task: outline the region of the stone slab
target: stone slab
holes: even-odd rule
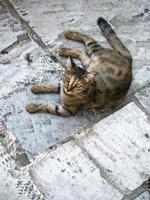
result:
[[[80,145],[97,164],[101,170],[102,174],[101,175],[109,182],[118,187],[121,191],[125,193],[136,188],[137,187],[142,184],[142,182],[148,178],[150,173],[150,140],[149,136],[150,130],[150,124],[144,112],[132,102],[130,103],[120,110],[109,116],[93,126],[93,127],[79,142]]]
[[[94,166],[88,158],[86,158],[84,154],[79,147],[74,144],[72,141],[63,145],[54,151],[48,154],[41,160],[33,164],[33,165],[30,169],[30,173],[35,183],[45,195],[45,200],[53,199],[56,200],[64,200],[62,199],[71,200],[90,200],[94,199],[97,200],[101,199],[106,200],[121,200],[122,195],[117,191],[110,185],[100,176],[99,169]]]

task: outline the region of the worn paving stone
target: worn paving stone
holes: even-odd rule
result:
[[[4,147],[6,152],[10,155],[13,160],[15,160],[17,165],[21,167],[24,166],[28,165],[29,164],[29,160],[28,160],[26,155],[24,151],[21,147],[21,146],[14,135],[6,129],[2,123],[0,123],[0,145],[1,143]]]
[[[30,86],[23,90],[13,94],[6,98],[1,99],[0,104],[0,118],[6,126],[8,130],[12,132],[17,138],[26,152],[30,160],[34,156],[45,150],[49,147],[58,143],[67,138],[80,131],[86,127],[92,126],[94,123],[99,121],[103,116],[108,113],[103,114],[98,111],[81,111],[74,116],[67,118],[62,117],[44,113],[30,114],[26,112],[25,107],[27,104],[32,102],[37,103],[60,103],[60,96],[57,94],[50,94],[38,95],[32,94],[30,90]],[[52,74],[48,80],[42,83],[46,85],[51,82],[54,83],[59,81],[61,72],[58,73],[60,74],[56,73]]]
[[[21,28],[20,24],[16,19],[12,18],[12,17],[8,12],[1,4],[0,2],[0,51],[2,50],[17,40],[17,36],[23,33],[22,29]]]
[[[52,73],[50,72],[56,70],[61,70],[59,65],[53,62],[33,41],[31,41],[28,35],[22,36],[26,34],[22,30],[20,23],[10,15],[4,7],[3,8],[0,3],[0,51],[3,50],[0,54],[0,75],[1,73],[0,80],[0,98],[6,96],[10,93],[25,86],[26,85],[40,81],[48,77]]]
[[[142,65],[142,61],[139,65],[140,67],[136,69],[133,69],[133,79],[130,90],[130,93],[135,93],[136,91],[141,89],[142,87],[147,86],[150,82],[150,65],[148,66]]]
[[[79,147],[72,142],[70,142],[63,145],[43,158],[43,159],[35,163],[30,169],[30,173],[35,183],[39,188],[45,195],[45,199],[50,200],[48,199],[60,200],[64,199],[69,200],[75,200],[79,199],[86,200],[90,200],[94,199],[97,200],[101,199],[106,200],[120,200],[123,196],[117,191],[103,179],[100,175],[99,169],[94,166],[90,161],[84,154]]]
[[[57,69],[58,65],[53,62],[50,58],[48,58],[36,44],[30,41],[27,42],[21,45],[19,45],[13,49],[6,55],[1,55],[10,60],[7,64],[0,64],[0,74],[1,72],[0,81],[0,98],[7,96],[14,91],[23,88],[28,85],[43,81],[44,80],[51,75],[52,71],[56,70],[56,71],[61,69]]]
[[[72,199],[72,195],[76,199],[121,199],[121,195],[118,191],[124,194],[140,185],[147,177],[149,173],[150,149],[150,145],[149,136],[150,128],[145,114],[133,103],[95,125],[78,145],[80,145],[81,149],[74,144],[70,143],[64,145],[52,153],[57,157],[49,155],[41,161],[33,166],[31,173],[37,184],[42,190],[46,194],[46,198],[63,199]],[[25,1],[11,0],[13,4],[22,17],[29,22],[33,29],[37,32],[44,42],[52,48],[53,52],[57,53],[59,48],[63,46],[78,47],[82,45],[64,40],[63,32],[69,29],[87,33],[95,37],[103,46],[109,46],[101,35],[96,23],[96,19],[101,15],[110,21],[114,29],[125,44],[131,51],[133,55],[133,72],[134,78],[130,92],[134,92],[138,91],[149,83],[150,79],[150,42],[149,38],[150,26],[150,5],[149,0],[134,0],[130,1],[118,0],[106,0],[105,2],[96,0],[89,2],[82,1],[56,0],[55,2],[46,0]],[[38,96],[31,94],[29,84],[41,82],[45,84],[58,81],[62,73],[58,68],[32,41],[28,40],[20,44],[14,48],[7,54],[0,54],[0,71],[1,75],[0,80],[0,118],[9,130],[15,135],[26,152],[29,159],[43,151],[52,145],[63,140],[87,126],[91,126],[103,116],[97,112],[80,112],[74,117],[66,119],[46,114],[40,114],[30,115],[24,109],[25,105],[30,102],[60,102],[59,96],[53,95],[40,95]],[[4,8],[0,6],[0,51],[13,43],[22,32],[20,24],[13,18],[9,14]],[[12,200],[17,199],[30,199],[33,194],[24,194],[20,197],[16,188],[16,182],[17,178],[27,177],[26,181],[28,182],[28,175],[25,175],[21,172],[12,171],[3,165],[0,171],[2,179],[1,187],[0,199],[9,199],[12,191]],[[149,113],[149,88],[146,88],[134,95]],[[83,170],[80,175],[74,175],[75,171],[79,169],[79,165]],[[138,198],[140,199],[149,198],[146,192]],[[67,159],[72,163],[74,172],[67,163]],[[5,187],[8,186],[8,195]],[[4,174],[9,174],[8,179]],[[58,164],[60,157],[62,162]],[[94,184],[90,185],[92,179]],[[67,168],[65,172],[63,166]],[[0,148],[1,152],[5,150]],[[31,58],[32,62],[28,62]],[[52,177],[51,181],[48,177]],[[95,195],[93,198],[93,190]]]
[[[30,0],[22,1],[15,0],[11,0],[11,1],[21,16],[26,20],[28,20],[33,29],[38,33],[45,43],[50,45],[52,49],[58,51],[58,48],[64,46],[77,47],[82,46],[75,43],[64,40],[63,36],[63,32],[67,30],[73,30],[82,32],[87,33],[95,37],[98,41],[107,46],[106,41],[101,35],[98,26],[96,25],[96,21],[99,16],[102,16],[109,20],[119,36],[132,53],[133,57],[133,68],[134,80],[132,84],[132,91],[134,92],[142,87],[148,83],[150,79],[150,68],[149,64],[150,60],[150,42],[149,38],[150,26],[150,5],[149,0],[134,0],[130,1],[118,0],[110,1],[112,0],[100,1],[97,0],[86,2],[86,4],[84,0],[79,0],[75,2],[67,0],[62,1],[58,0],[54,2],[46,0],[42,1],[38,0],[31,2]],[[34,9],[37,12],[33,12]]]
[[[150,200],[150,194],[147,192],[146,192],[142,194],[137,198],[134,200]]]
[[[150,140],[149,136],[150,130],[150,124],[144,112],[137,107],[134,103],[130,103],[120,110],[106,118],[94,125],[92,129],[79,142],[80,145],[89,155],[97,164],[100,168],[102,173],[101,174],[102,177],[105,177],[108,182],[112,183],[112,185],[119,187],[122,192],[127,192],[128,190],[132,190],[139,186],[142,182],[148,178],[150,173],[149,164],[150,166]]]
[[[19,200],[17,199],[24,200],[44,200],[44,196],[39,192],[37,188],[34,184],[32,180],[27,171],[23,170],[19,170],[19,169],[16,163],[12,158],[5,147],[5,145],[4,147],[0,141],[0,175],[1,179],[0,184],[0,199],[3,200]],[[1,130],[0,132],[1,134]]]
[[[147,86],[147,87],[140,91],[135,94],[135,96],[141,104],[145,109],[148,114],[150,114],[150,86]]]

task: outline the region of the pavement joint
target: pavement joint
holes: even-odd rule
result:
[[[3,54],[8,54],[10,50],[11,50],[20,44],[24,41],[27,41],[31,39],[29,38],[28,34],[25,33],[17,36],[17,40],[11,44],[7,47],[2,50],[1,51],[0,53]]]
[[[78,141],[74,142],[79,146],[86,158],[88,158],[95,166],[99,171],[100,172],[100,176],[106,180],[108,184],[112,185],[113,187],[114,188],[123,195],[124,193],[128,193],[129,192],[128,188],[126,188],[120,183],[119,185],[115,184],[112,177],[108,175],[108,171],[104,166],[99,164],[95,158],[88,152],[87,151],[83,146],[78,143]]]
[[[9,12],[10,12],[12,16],[19,20],[24,31],[25,30],[27,32],[34,42],[38,44],[40,48],[42,48],[46,54],[50,56],[50,57],[54,62],[58,63],[62,66],[63,66],[62,62],[54,55],[53,54],[51,50],[49,49],[47,45],[45,45],[45,44],[39,36],[32,28],[27,21],[24,20],[18,13],[14,7],[13,4],[9,3],[11,2],[7,0],[5,0],[1,3],[4,4],[7,8]]]
[[[112,112],[104,114],[101,118],[97,117],[97,119],[93,118],[93,123],[82,128],[78,131],[74,131],[72,135],[68,135],[63,138],[59,135],[60,139],[61,140],[57,140],[44,150],[39,152],[29,161],[25,151],[23,150],[22,146],[19,142],[13,131],[10,132],[6,129],[4,124],[2,124],[2,129],[0,125],[0,143],[7,149],[7,153],[11,155],[17,164],[20,171],[26,169],[29,174],[30,178],[35,178],[30,173],[30,168],[40,162],[47,157],[51,156],[53,152],[58,150],[64,146],[71,142],[76,144],[80,148],[82,153],[99,171],[101,177],[118,192],[122,195],[127,194],[122,200],[137,200],[136,198],[146,191],[150,191],[149,185],[149,181],[144,183],[140,186],[131,191],[124,185],[120,182],[115,182],[114,179],[118,177],[109,176],[109,169],[98,162],[98,160],[85,148],[79,142],[81,138],[88,136],[89,130],[96,123],[98,119],[102,121],[105,117],[115,113],[115,111],[120,110],[132,102],[134,102],[140,110],[144,112],[150,121],[150,114],[148,109],[144,107],[141,100],[135,95],[150,86],[148,78],[149,77],[148,72],[149,68],[147,66],[143,69],[138,69],[137,66],[138,64],[146,66],[145,63],[149,61],[148,58],[149,54],[148,50],[146,51],[148,47],[149,40],[147,40],[148,36],[148,28],[145,28],[146,31],[142,34],[139,33],[140,38],[137,38],[138,34],[132,37],[132,30],[127,30],[129,34],[124,27],[129,25],[129,29],[135,22],[135,30],[140,27],[141,19],[145,23],[149,16],[149,9],[146,10],[146,14],[142,14],[143,5],[140,4],[140,7],[138,11],[135,9],[132,13],[132,9],[128,9],[129,15],[125,20],[118,17],[118,11],[113,5],[113,3],[108,1],[104,2],[108,5],[106,6],[102,4],[103,8],[107,11],[107,6],[109,6],[114,10],[112,11],[113,15],[109,16],[111,20],[110,21],[114,26],[114,28],[121,26],[125,32],[121,32],[122,36],[127,33],[126,43],[131,47],[131,51],[133,50],[134,57],[136,62],[135,63],[136,67],[132,70],[138,74],[139,80],[137,79],[130,91],[126,100],[120,109],[116,109],[112,114]],[[32,20],[27,20],[28,10],[26,13],[26,9],[21,9],[23,17],[22,18],[18,11],[21,7],[23,2],[20,2],[20,8],[16,7],[17,2],[13,1],[5,0],[4,1],[0,0],[0,5],[5,6],[8,10],[12,17],[18,21],[21,25],[23,32],[22,34],[17,35],[17,40],[8,45],[1,50],[1,56],[5,56],[15,49],[19,48],[24,42],[32,42],[38,45],[41,50],[52,60],[57,63],[62,67],[64,66],[56,55],[57,49],[66,44],[63,40],[63,35],[64,31],[60,31],[56,35],[54,40],[49,44],[43,40],[43,36],[39,30],[37,31],[34,26],[31,26]],[[26,88],[33,83],[42,82],[36,79],[37,74],[32,80],[28,80],[22,85],[20,85],[6,93],[6,95],[1,95],[0,100],[3,101],[3,105],[1,105],[1,109],[4,113],[4,116],[2,113],[2,122],[5,123],[10,120],[11,122],[11,115],[13,115],[19,118],[19,111],[27,120],[27,125],[29,128],[32,124],[32,131],[29,129],[27,133],[30,133],[32,137],[38,133],[34,131],[37,130],[40,126],[44,125],[39,123],[47,123],[47,121],[56,125],[56,119],[51,119],[45,116],[46,121],[38,121],[38,116],[34,122],[34,117],[30,116],[25,116],[26,113],[20,109],[20,110],[16,112],[19,106],[15,108],[11,114],[11,106],[17,102],[13,96],[16,96],[16,99],[20,97],[19,94],[25,95],[29,95]],[[62,10],[69,5],[72,11],[73,12],[77,10],[72,8],[70,2],[66,7],[65,2],[63,5],[59,5],[60,10],[58,11],[64,14],[64,18],[57,17],[55,15],[57,12],[57,5],[58,4],[54,5],[49,1],[48,6],[44,11],[44,7],[41,7],[42,12],[38,14],[45,16],[51,14],[54,19],[56,17],[58,23],[59,22],[62,26],[63,30],[67,28],[67,23],[69,23],[70,27],[79,26],[78,30],[84,31],[82,30],[86,29],[87,33],[92,26],[92,33],[99,37],[99,33],[97,33],[95,27],[96,25],[89,21],[90,25],[88,28],[83,24],[83,29],[81,25],[80,27],[81,19],[85,17],[82,13],[85,12],[86,17],[87,11],[91,13],[98,12],[100,10],[94,10],[94,12],[88,9],[84,10],[84,6],[82,4],[79,6],[83,7],[80,12],[77,11],[75,18],[72,19],[73,14],[69,16],[72,18],[68,21],[68,16],[69,10],[66,16],[65,15],[65,10]],[[9,59],[0,59],[0,64],[4,64],[6,67],[8,63],[9,65],[12,58]],[[140,177],[148,177],[148,170],[142,173]],[[34,68],[29,62],[25,69]],[[149,137],[149,132],[145,136],[148,141]],[[120,3],[126,4],[129,2],[123,1],[119,2]],[[47,35],[50,29],[44,29],[46,27],[43,26],[44,31],[48,30]],[[146,80],[141,76],[148,75]],[[137,164],[138,162],[139,155],[134,155],[138,157],[133,159],[137,159]],[[141,60],[137,60],[143,55],[145,56]],[[119,24],[122,19],[125,24]],[[33,99],[38,98],[33,96],[28,99]],[[146,148],[148,148],[148,143],[145,142]],[[47,73],[52,77],[53,73]],[[5,113],[5,103],[6,105],[6,110],[9,109]],[[46,131],[44,127],[41,132],[43,134],[43,130]],[[38,143],[37,138],[34,138],[36,142]],[[91,18],[95,17],[93,13]],[[136,46],[138,50],[134,51]],[[46,77],[41,80],[45,81]],[[142,140],[144,136],[141,134]],[[31,53],[26,52],[26,55]],[[79,15],[81,18],[77,19]],[[65,17],[67,20],[64,22]],[[19,54],[17,57],[18,59],[20,55]],[[47,0],[43,1],[47,3]],[[136,42],[138,44],[132,44]],[[44,200],[44,197],[40,198]],[[12,59],[17,59],[15,57]],[[24,58],[27,60],[29,58]],[[11,123],[9,124],[11,128]],[[53,134],[51,140],[54,136]],[[43,139],[41,136],[41,141]],[[50,39],[52,38],[46,37]],[[28,0],[27,5],[28,7]],[[109,137],[108,140],[109,143]]]

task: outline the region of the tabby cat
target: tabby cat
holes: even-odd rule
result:
[[[127,48],[123,44],[117,36],[113,30],[110,24],[104,19],[100,17],[97,22],[103,34],[106,38],[110,45],[111,45],[112,49],[104,48],[99,44],[92,38],[87,35],[76,32],[69,31],[64,34],[67,39],[78,41],[84,43],[86,50],[86,54],[84,51],[77,49],[65,48],[61,48],[59,52],[60,56],[68,56],[69,58],[63,77],[62,83],[57,85],[52,84],[48,86],[32,86],[31,91],[36,94],[41,93],[60,93],[61,97],[61,105],[55,105],[51,104],[47,105],[43,104],[31,104],[27,105],[26,110],[31,113],[40,112],[45,112],[67,117],[73,115],[80,107],[89,109],[93,108],[106,109],[114,108],[122,103],[127,93],[131,83],[132,79],[132,58],[131,54]],[[83,66],[83,68],[77,66],[72,58],[80,59]]]

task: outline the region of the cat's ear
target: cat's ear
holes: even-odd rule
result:
[[[72,57],[70,56],[67,62],[67,63],[66,67],[71,70],[74,70],[75,71],[77,66],[76,65]]]

